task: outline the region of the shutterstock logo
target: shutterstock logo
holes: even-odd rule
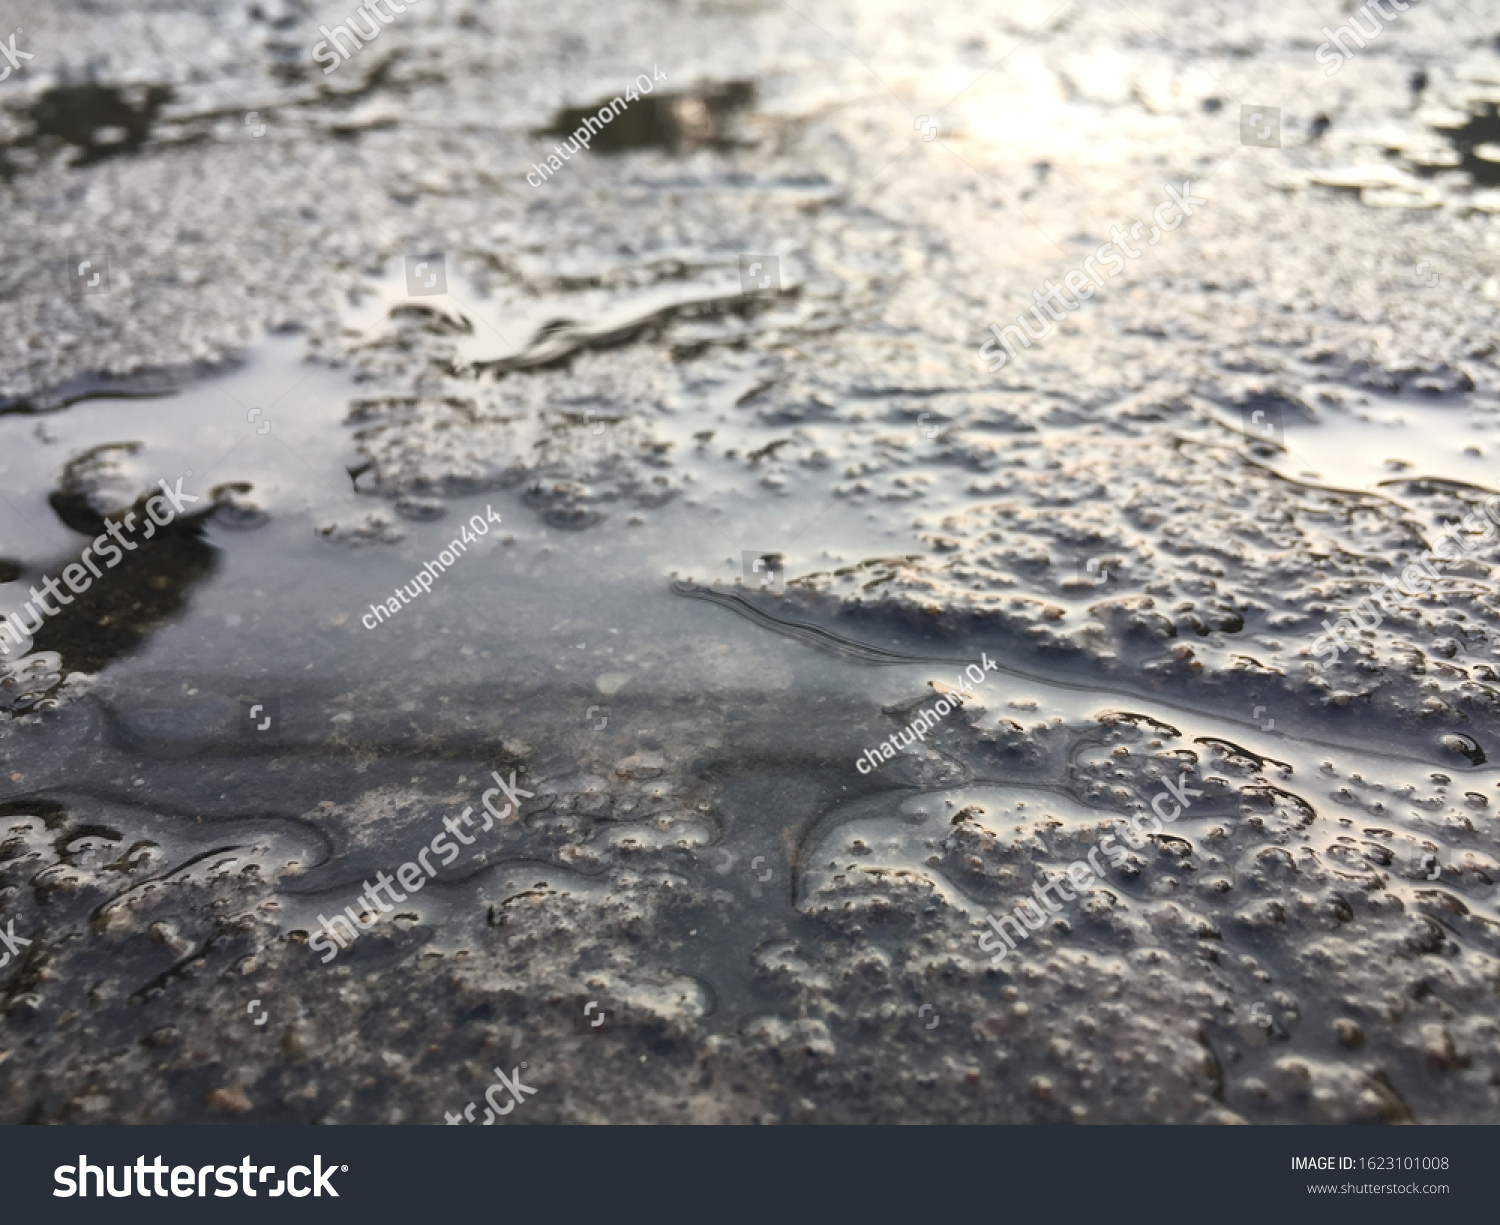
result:
[[[210,1175],[218,1185],[212,1195],[227,1198],[241,1193],[254,1198],[260,1191],[273,1198],[287,1193],[298,1198],[310,1195],[340,1197],[330,1181],[336,1172],[346,1172],[349,1166],[323,1165],[321,1156],[315,1156],[313,1166],[293,1165],[283,1179],[276,1179],[271,1187],[264,1184],[275,1175],[276,1166],[257,1167],[247,1154],[240,1165],[166,1166],[159,1154],[151,1165],[140,1155],[134,1165],[120,1166],[122,1189],[115,1189],[116,1167],[91,1165],[87,1157],[81,1154],[76,1165],[60,1165],[53,1172],[60,1189],[53,1191],[53,1197],[88,1197],[91,1177],[97,1196],[123,1198],[136,1194],[146,1196],[206,1197]],[[162,1180],[169,1177],[171,1186],[169,1191]],[[148,1174],[155,1186],[148,1185]]]

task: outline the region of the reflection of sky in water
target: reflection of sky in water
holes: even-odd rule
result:
[[[685,449],[706,426],[716,430],[710,456],[739,455],[717,464],[713,482],[688,480],[682,493],[625,529],[629,508],[611,507],[604,527],[575,533],[548,527],[515,489],[447,500],[445,515],[430,522],[402,519],[387,500],[354,493],[346,468],[357,459],[343,417],[361,391],[341,372],[301,361],[301,339],[272,339],[238,370],[199,381],[175,396],[144,400],[92,400],[47,417],[0,417],[7,499],[0,507],[10,559],[26,568],[0,595],[19,605],[29,584],[71,562],[86,541],[60,524],[47,500],[67,459],[103,440],[142,442],[127,468],[143,489],[159,475],[193,471],[186,488],[197,493],[233,481],[250,485],[245,500],[269,516],[247,531],[216,517],[202,533],[120,563],[80,606],[42,632],[37,649],[62,653],[64,670],[92,670],[133,653],[128,672],[145,675],[192,668],[206,687],[236,692],[235,676],[271,672],[270,692],[291,692],[334,673],[356,683],[401,678],[420,702],[454,666],[481,685],[536,675],[537,664],[582,678],[630,670],[668,634],[684,641],[723,642],[766,662],[794,691],[893,704],[921,695],[930,676],[947,679],[942,667],[904,665],[889,671],[853,666],[725,612],[668,595],[668,576],[754,590],[744,553],[782,553],[787,580],[924,548],[888,505],[834,496],[835,474],[799,467],[785,486],[764,484],[765,469],[742,458],[769,433],[735,402],[747,384],[726,377],[721,404],[695,410],[667,402],[649,406],[652,426]],[[1394,475],[1393,458],[1412,476],[1435,476],[1491,488],[1492,422],[1484,407],[1334,390],[1334,400],[1306,389],[1319,423],[1286,422],[1288,453],[1270,459],[1281,472],[1336,487],[1365,490]],[[371,633],[359,620],[371,604],[382,603],[489,505],[505,520],[398,616]],[[1107,697],[1090,676],[1065,669],[1052,678],[1020,683],[1052,713],[1087,719]],[[315,532],[322,522],[352,523],[380,511],[405,538],[393,543],[354,545]],[[885,650],[930,653],[907,633],[878,619],[838,628]],[[821,431],[849,430],[849,422],[806,421],[786,428],[817,444]],[[108,632],[96,628],[99,601],[132,607]],[[1170,706],[1122,694],[1120,699],[1172,718]],[[770,601],[767,608],[817,622],[819,614]],[[960,655],[985,644],[955,642],[938,653]],[[929,511],[949,500],[940,488]]]
[[[1335,401],[1319,397],[1315,387],[1304,392],[1307,402],[1317,407],[1316,425],[1288,419],[1284,424],[1286,451],[1271,462],[1282,474],[1321,485],[1352,490],[1375,490],[1381,483],[1404,478],[1434,478],[1489,490],[1500,489],[1500,415],[1492,406],[1475,402],[1469,397],[1425,401],[1416,397],[1395,398],[1334,388]]]
[[[353,502],[335,425],[345,412],[347,388],[338,374],[300,361],[301,340],[275,340],[264,345],[253,362],[237,370],[198,381],[177,395],[148,399],[92,399],[45,416],[12,415],[0,418],[1,541],[15,578],[0,584],[0,606],[8,611],[27,602],[30,588],[75,562],[97,533],[64,502],[52,505],[63,468],[82,453],[107,443],[142,444],[112,448],[120,479],[105,483],[122,508],[163,481],[203,500],[186,511],[193,516],[209,506],[209,491],[219,485],[248,484],[251,501],[305,518]],[[137,545],[110,567],[107,556],[99,563],[103,574],[36,633],[36,649],[60,653],[65,670],[95,671],[140,647],[157,627],[185,616],[222,559],[218,549],[227,536],[239,550],[257,548],[256,535],[225,526],[237,521],[228,513],[200,530],[185,530],[181,521],[147,539],[141,523],[125,536]]]

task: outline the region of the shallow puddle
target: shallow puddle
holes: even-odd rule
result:
[[[292,4],[151,19],[89,18],[102,44],[6,84],[6,199],[24,232],[0,309],[9,362],[0,410],[0,613],[64,591],[0,665],[0,919],[34,942],[0,977],[0,1094],[9,1121],[440,1122],[496,1062],[527,1065],[539,1092],[508,1120],[1459,1121],[1494,1113],[1500,678],[1492,586],[1500,544],[1476,541],[1436,587],[1353,627],[1339,658],[1315,659],[1318,635],[1500,486],[1499,400],[1486,321],[1495,296],[1489,34],[1428,63],[1416,12],[1393,34],[1423,79],[1370,54],[1325,85],[1300,18],[1225,45],[1162,14],[1036,4],[977,29],[962,12],[667,6],[561,31],[556,13],[413,9],[328,74],[305,60],[319,24]],[[979,346],[1114,233],[1153,217],[1168,183],[1204,203],[1000,372]],[[167,524],[149,517],[178,482],[191,502]],[[96,546],[113,525],[131,538],[118,561]]]

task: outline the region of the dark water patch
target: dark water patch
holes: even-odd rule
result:
[[[69,165],[84,168],[115,157],[137,153],[149,143],[178,145],[211,139],[216,126],[227,120],[238,126],[247,111],[241,105],[196,110],[174,109],[170,115],[162,114],[166,108],[182,101],[171,86],[156,84],[110,85],[93,81],[58,85],[43,91],[30,106],[17,113],[25,134],[0,148],[0,179],[32,166],[36,158],[64,149],[70,150]],[[428,71],[396,76],[396,70],[404,56],[396,51],[375,62],[363,76],[346,75],[345,85],[319,77],[314,95],[288,98],[282,105],[260,104],[257,113],[264,119],[273,119],[285,106],[304,112],[342,112],[357,107],[378,91],[402,92],[422,83],[442,83],[443,76]],[[363,122],[325,120],[328,131],[335,137],[350,138],[372,128],[393,126],[394,120],[384,117]],[[272,75],[283,85],[297,85],[307,78],[302,64],[283,60],[272,66]]]
[[[1434,126],[1434,129],[1449,141],[1460,156],[1460,168],[1469,174],[1475,184],[1486,186],[1500,185],[1500,160],[1477,155],[1476,151],[1500,144],[1500,114],[1495,103],[1483,103],[1479,113],[1471,113],[1467,122],[1457,127]],[[1432,177],[1442,171],[1451,170],[1454,166],[1415,162],[1413,167],[1423,177]]]
[[[658,149],[676,154],[699,148],[724,150],[749,143],[730,134],[734,116],[752,106],[756,96],[753,82],[737,81],[700,87],[691,91],[643,94],[636,100],[629,100],[623,93],[589,107],[560,109],[549,127],[536,131],[536,136],[563,137],[571,135],[591,117],[601,121],[600,109],[614,110],[614,116],[591,138],[590,150],[605,153],[620,153],[644,149]],[[618,100],[624,107],[613,105]]]
[[[24,113],[33,128],[30,134],[14,141],[8,148],[33,148],[43,152],[62,146],[78,151],[70,159],[73,167],[84,167],[113,157],[136,152],[148,141],[161,109],[175,97],[171,87],[160,85],[115,86],[91,82],[53,86],[45,90]],[[0,158],[0,165],[15,169],[8,158]]]
[[[163,500],[152,490],[135,495],[145,482],[132,474],[131,464],[143,444],[130,442],[96,445],[66,464],[57,488],[48,495],[48,503],[60,522],[71,531],[97,539],[81,554],[34,565],[38,583],[30,587],[30,600],[21,592],[8,593],[12,607],[6,621],[11,636],[28,633],[35,651],[59,655],[62,670],[93,672],[132,652],[184,609],[188,591],[213,571],[217,552],[201,538],[204,520],[215,511],[215,502],[160,524],[147,510],[148,503]],[[116,557],[101,570],[89,551]],[[105,532],[112,527],[108,516],[113,516],[114,544]],[[24,571],[17,570],[5,583],[19,579]],[[68,595],[56,578],[60,575],[72,594]]]
[[[186,611],[189,593],[215,571],[218,551],[189,528],[158,533],[151,541],[140,541],[128,563],[102,572],[102,576],[53,615],[44,618],[32,637],[37,650],[58,652],[68,671],[96,672],[141,648],[157,631]],[[51,566],[49,572],[58,572],[66,567]]]

